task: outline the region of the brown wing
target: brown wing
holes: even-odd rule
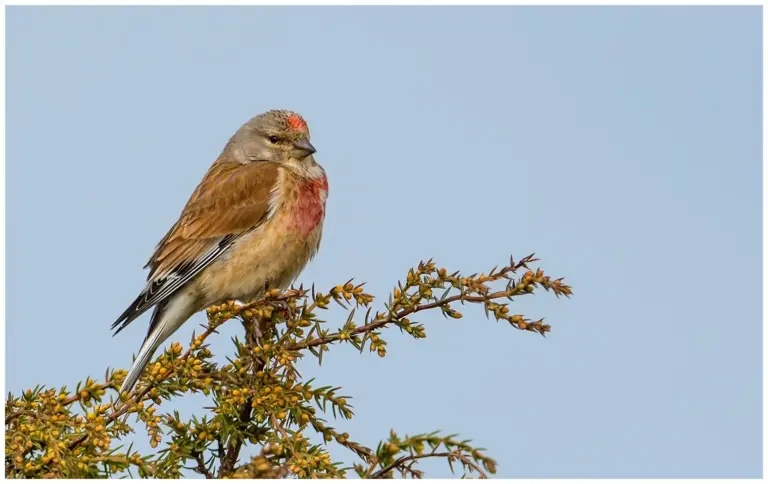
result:
[[[272,163],[262,162],[244,165],[237,163],[219,161],[211,167],[191,196],[179,219],[160,242],[146,267],[150,268],[147,286],[137,298],[113,325],[113,329],[118,326],[116,334],[150,307],[163,301],[216,259],[239,237],[263,223],[270,215],[271,194],[278,180],[278,166]]]
[[[195,260],[201,257],[214,241],[229,235],[239,235],[259,225],[269,212],[270,194],[278,179],[278,168],[276,164],[263,162],[244,165],[237,163],[218,163],[213,165],[198,186],[185,207],[178,221],[161,241],[147,264],[151,270],[148,279],[166,275],[185,262]]]

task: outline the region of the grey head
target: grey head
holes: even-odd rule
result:
[[[305,120],[297,113],[286,110],[272,110],[253,117],[246,123],[232,136],[224,150],[224,154],[243,164],[263,161],[279,163],[294,162],[299,162],[308,158],[316,151],[310,142],[310,134]]]

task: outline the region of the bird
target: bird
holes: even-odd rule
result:
[[[146,285],[136,298],[112,325],[115,336],[146,311],[153,307],[146,336],[119,392],[130,392],[158,348],[194,314],[210,306],[233,300],[237,302],[255,300],[269,290],[287,288],[319,251],[328,193],[328,182],[325,170],[314,158],[316,150],[310,142],[310,133],[305,119],[295,112],[281,109],[264,112],[250,119],[233,134],[194,190],[177,220],[157,245],[145,268],[149,268]]]

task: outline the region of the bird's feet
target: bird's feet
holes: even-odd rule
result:
[[[272,301],[271,303],[275,311],[279,314],[282,319],[287,320],[291,315],[291,310],[289,306],[285,301],[278,300],[276,301]]]

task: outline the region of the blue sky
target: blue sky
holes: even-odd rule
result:
[[[6,181],[6,390],[16,392],[39,383],[58,386],[102,375],[105,367],[126,367],[146,332],[146,316],[113,339],[108,327],[144,285],[144,263],[230,135],[251,116],[271,108],[294,109],[305,116],[331,183],[322,251],[299,279],[326,288],[355,276],[381,298],[418,260],[434,257],[440,265],[472,273],[536,251],[549,275],[566,277],[576,293],[570,301],[544,294],[515,304],[531,318],[545,317],[554,329],[546,339],[486,320],[481,309],[467,310],[461,322],[425,315],[428,339],[416,342],[391,330],[386,359],[339,348],[325,356],[322,368],[307,360],[302,367],[306,376],[343,387],[354,399],[356,418],[337,426],[371,446],[392,429],[411,434],[439,429],[470,438],[498,459],[500,477],[758,477],[762,470],[761,273],[761,12],[759,7],[642,7],[344,8],[340,7],[116,8],[7,8]],[[225,353],[239,329],[233,323],[213,345]],[[185,342],[204,316],[198,314],[173,339]],[[448,476],[448,467],[437,463],[424,466],[432,477]],[[200,399],[180,402],[185,413],[199,408]]]

